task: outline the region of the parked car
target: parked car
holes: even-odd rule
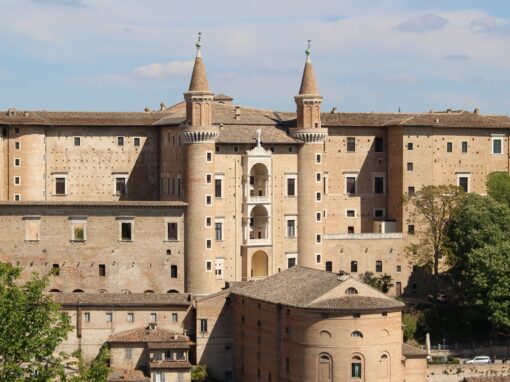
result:
[[[488,356],[477,356],[469,360],[465,360],[464,363],[467,364],[490,364],[491,362],[491,358]]]

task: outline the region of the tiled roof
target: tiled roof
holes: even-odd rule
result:
[[[256,144],[256,133],[257,129],[261,128],[261,142],[264,144],[299,144],[301,142],[293,138],[287,134],[286,130],[275,126],[239,125],[224,125],[220,130],[219,136],[216,141],[219,143],[223,143]]]
[[[343,278],[334,273],[300,266],[295,266],[291,268],[261,280],[235,284],[230,288],[233,294],[282,305],[313,309],[341,311],[360,311],[402,309],[405,305],[375,290],[373,294],[380,297],[368,297],[361,295],[347,296],[343,293],[337,296],[330,296],[327,300],[315,301],[348,279],[356,283],[361,283],[349,277]]]
[[[319,91],[316,82],[316,80],[311,61],[307,58],[304,69],[300,88],[299,95],[319,95]]]
[[[143,327],[115,334],[109,337],[107,341],[109,343],[165,343],[170,345],[169,349],[173,348],[174,342],[180,349],[183,344],[190,344],[189,338],[187,336],[170,331],[156,326],[155,330],[148,327]]]
[[[468,377],[463,380],[466,382],[510,382],[510,376],[489,376],[485,377]]]
[[[482,115],[464,111],[460,112],[442,113],[427,113],[417,114],[413,117],[405,120],[400,123],[400,125],[407,126],[426,126],[449,127],[467,127],[490,128],[510,128],[510,118],[505,115]]]
[[[175,361],[166,360],[162,361],[154,361],[150,362],[150,368],[153,369],[189,369],[191,368],[191,364],[187,361]]]
[[[36,206],[59,207],[61,206],[66,207],[70,206],[77,207],[151,207],[156,207],[160,208],[165,207],[186,207],[188,203],[180,201],[103,201],[105,202],[99,201],[0,201],[0,206],[17,206],[21,207],[26,206]]]
[[[138,370],[122,370],[110,369],[109,372],[107,381],[110,382],[150,382],[150,377],[146,377],[142,371]]]
[[[166,306],[173,305],[190,306],[189,294],[175,293],[168,293],[164,294],[156,293],[135,293],[131,294],[103,293],[94,294],[88,293],[59,293],[57,294],[52,294],[53,300],[63,305],[75,305],[79,304],[82,306],[92,305],[97,306],[110,306],[114,305],[119,306]]]
[[[148,343],[148,348],[151,349],[189,349],[190,345],[190,342],[180,342],[174,341],[172,342],[158,342]]]
[[[190,92],[195,91],[203,91],[207,92],[209,91],[207,78],[204,63],[199,50],[197,57],[196,57],[191,79],[190,81],[189,90]]]
[[[389,125],[398,124],[408,118],[412,118],[413,114],[387,113],[354,113],[336,112],[334,113],[322,113],[321,118],[323,126],[328,127],[377,127]]]
[[[64,111],[60,112],[52,111],[16,111],[15,115],[10,115],[6,112],[0,112],[0,124],[26,125],[63,126],[150,126],[163,117],[166,111],[160,112],[70,112]]]
[[[405,343],[403,343],[402,346],[402,355],[403,355],[408,358],[423,358],[427,357],[428,354],[426,350],[423,350]]]

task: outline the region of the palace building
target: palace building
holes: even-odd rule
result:
[[[509,171],[510,117],[482,115],[479,110],[412,113],[352,113],[321,110],[322,100],[308,49],[301,84],[295,97],[296,111],[283,112],[238,106],[230,96],[214,94],[209,87],[199,39],[192,77],[183,102],[156,111],[132,112],[64,112],[8,110],[0,114],[0,260],[22,266],[25,279],[33,272],[44,274],[53,271],[48,292],[55,292],[65,308],[75,311],[76,330],[68,345],[82,347],[82,333],[87,333],[82,304],[100,311],[101,320],[117,306],[124,322],[135,307],[144,311],[140,325],[113,325],[115,318],[107,315],[102,330],[93,331],[91,356],[104,341],[111,345],[115,361],[122,354],[143,354],[143,375],[153,371],[160,378],[175,365],[189,372],[190,363],[211,359],[212,370],[226,380],[302,380],[299,375],[321,375],[320,381],[351,380],[334,377],[344,369],[363,370],[366,362],[381,365],[379,381],[422,381],[402,371],[400,307],[393,299],[370,295],[375,292],[361,285],[367,296],[338,297],[343,284],[357,283],[366,274],[391,276],[394,284],[388,295],[423,293],[428,289],[404,254],[406,248],[420,228],[402,199],[426,185],[455,184],[470,192],[485,193],[486,176],[493,171]],[[285,319],[294,322],[289,330],[299,332],[298,342],[285,342],[285,333],[279,332],[278,353],[268,360],[262,352],[256,369],[255,333],[260,330],[260,341],[272,341],[274,326],[282,330]],[[316,277],[332,284],[331,291],[321,289],[300,303],[288,297],[275,281],[293,278],[295,272],[306,291]],[[325,352],[319,348],[337,335],[349,338],[358,314],[368,317],[348,346]],[[238,328],[242,313],[250,326],[256,304],[263,305],[271,326],[250,327],[251,335]],[[217,327],[235,326],[227,336],[216,336],[201,315],[204,309],[223,324]],[[153,325],[152,307],[177,320],[171,325]],[[388,323],[391,346],[387,347],[378,326],[368,322]],[[406,349],[410,363],[424,360],[421,353]],[[285,351],[298,356],[286,367]],[[282,281],[282,287],[300,289],[297,283]],[[282,313],[283,305],[289,308],[292,319]],[[171,357],[166,363],[154,363],[163,359],[165,353]],[[360,349],[374,345],[369,355]],[[308,369],[297,372],[296,366],[305,364]],[[367,381],[377,380],[367,370]],[[289,349],[299,343],[305,348]],[[327,322],[321,325],[317,314]],[[153,293],[153,300],[142,296]],[[212,351],[218,345],[223,351]]]

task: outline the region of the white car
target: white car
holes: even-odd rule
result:
[[[465,364],[487,364],[491,363],[491,358],[488,356],[478,356],[468,360],[464,361]]]

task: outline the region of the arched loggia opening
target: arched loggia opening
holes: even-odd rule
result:
[[[259,250],[253,254],[251,263],[252,267],[251,272],[251,277],[264,277],[268,276],[268,257],[266,253],[262,251]]]

